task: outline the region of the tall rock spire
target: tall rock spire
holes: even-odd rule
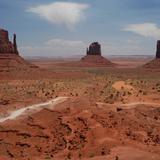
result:
[[[156,54],[156,58],[160,58],[160,40],[158,40],[157,43],[157,49]]]
[[[18,54],[17,45],[16,38],[16,34],[14,34],[13,39],[14,52],[16,54]]]

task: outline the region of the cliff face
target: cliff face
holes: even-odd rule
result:
[[[156,58],[160,58],[160,40],[158,40],[157,43],[157,47]]]
[[[0,54],[18,54],[17,45],[16,40],[16,36],[14,33],[13,43],[9,40],[8,31],[1,29],[0,30]]]
[[[87,55],[101,55],[101,46],[98,42],[94,42],[89,46],[89,50],[87,47]]]

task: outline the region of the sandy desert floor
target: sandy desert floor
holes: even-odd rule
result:
[[[75,62],[70,64],[64,65],[64,62],[50,62],[36,61],[35,64],[50,71],[54,75],[46,76],[44,75],[25,78],[17,76],[18,77],[13,79],[7,78],[1,78],[0,83],[0,153],[1,159],[32,160],[40,160],[53,159],[57,160],[82,159],[86,160],[90,159],[97,160],[160,160],[160,74],[160,70],[146,69],[141,67],[134,68],[145,63],[144,61],[136,63],[128,60],[125,66],[117,68],[93,67],[86,67],[75,66]]]

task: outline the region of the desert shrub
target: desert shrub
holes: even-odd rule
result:
[[[94,153],[90,153],[89,157],[92,158],[96,155]]]
[[[147,92],[143,92],[143,95],[147,95]]]

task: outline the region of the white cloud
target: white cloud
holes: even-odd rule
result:
[[[142,36],[147,37],[158,39],[160,39],[160,27],[156,26],[158,25],[154,23],[143,23],[141,24],[131,24],[124,28],[124,31],[128,31],[133,32],[137,34]]]
[[[81,21],[85,19],[84,11],[90,6],[87,4],[76,3],[70,2],[55,2],[53,3],[44,5],[40,5],[35,7],[31,7],[27,9],[27,12],[31,12],[37,14],[41,17],[45,19],[46,20],[51,23],[60,25],[64,25],[68,28],[72,30],[73,29],[74,29],[77,24]]]
[[[23,46],[19,47],[21,53],[24,53],[24,55],[33,56],[57,56],[63,56],[65,57],[73,55],[81,55],[85,54],[86,48],[87,45],[82,41],[65,40],[63,39],[52,39],[40,45],[34,46]]]
[[[84,46],[84,43],[81,41],[73,41],[69,40],[57,39],[53,39],[49,40],[47,43],[46,41],[46,45],[50,46],[59,47],[67,47],[65,46],[70,47],[78,47],[76,46],[80,47],[78,46]]]

